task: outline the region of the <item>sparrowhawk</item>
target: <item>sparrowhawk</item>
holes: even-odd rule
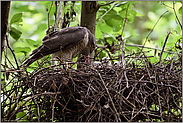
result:
[[[23,62],[21,66],[28,66],[34,62],[35,61],[45,56],[50,54],[54,54],[54,56],[58,56],[62,61],[72,61],[75,56],[83,49],[85,48],[89,48],[90,49],[90,53],[95,49],[96,45],[96,41],[94,35],[85,27],[69,27],[67,28],[61,29],[53,32],[45,36],[42,40],[42,45],[37,48],[38,49],[33,50],[28,59]]]

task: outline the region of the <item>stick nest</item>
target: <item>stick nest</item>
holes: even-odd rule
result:
[[[182,72],[181,58],[176,60],[174,59],[164,60],[160,65],[157,63],[152,63],[143,55],[136,57],[131,60],[134,55],[129,55],[125,57],[126,63],[124,67],[122,64],[106,64],[106,62],[95,63],[92,65],[83,65],[83,69],[75,69],[71,67],[67,68],[62,65],[58,65],[46,66],[45,62],[41,68],[35,68],[33,72],[29,73],[25,71],[19,71],[19,75],[12,72],[8,72],[12,77],[11,83],[12,83],[11,89],[7,90],[2,89],[3,93],[7,97],[2,101],[1,105],[4,112],[2,115],[2,121],[40,121],[44,122],[51,121],[77,121],[94,122],[101,121],[105,122],[126,121],[131,121],[135,122],[142,121],[147,121],[182,122],[182,84],[181,80]],[[15,116],[19,116],[20,113],[26,114],[17,119]],[[7,83],[4,87],[8,86],[8,83]],[[6,102],[10,99],[9,103]]]

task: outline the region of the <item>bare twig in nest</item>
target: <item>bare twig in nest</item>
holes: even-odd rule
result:
[[[20,77],[15,74],[17,70],[8,66],[10,80],[1,87],[2,95],[5,95],[1,103],[3,109],[9,109],[7,110],[3,110],[2,121],[21,121],[25,118],[16,118],[17,114],[20,112],[26,111],[27,119],[29,121],[51,122],[54,117],[54,121],[88,121],[92,122],[101,121],[109,122],[120,121],[131,121],[135,122],[144,121],[175,121],[179,122],[183,119],[181,117],[182,115],[180,101],[182,97],[182,84],[181,80],[182,72],[182,68],[180,64],[180,60],[175,57],[169,60],[160,60],[163,67],[159,67],[159,61],[156,63],[151,63],[145,53],[141,51],[138,52],[126,55],[121,54],[115,59],[123,59],[123,64],[106,66],[104,62],[100,62],[100,66],[93,67],[90,65],[85,64],[84,69],[74,69],[72,68],[68,71],[62,68],[62,63],[43,68],[32,68],[32,72],[30,73],[25,69],[18,71],[24,76]],[[43,66],[52,61],[43,61],[39,64]],[[124,72],[125,70],[128,81],[129,88],[126,87],[127,83]],[[35,109],[39,110],[34,118],[32,118]],[[105,53],[105,46],[101,48]],[[101,60],[96,55],[96,59]],[[75,64],[75,62],[71,62],[70,64]],[[125,64],[125,68],[121,66]],[[123,46],[123,52],[125,47]],[[125,45],[124,43],[120,45]]]
[[[169,31],[165,39],[164,46],[163,44],[162,50],[160,55],[159,66],[160,68],[161,65],[161,61],[163,52],[166,45],[168,39],[171,32],[172,31]]]
[[[102,83],[104,86],[109,97],[113,107],[118,118],[119,122],[121,122],[121,119],[118,112],[117,111],[117,110],[111,97],[107,87],[106,87],[105,83],[102,78],[99,72],[95,69],[95,70],[98,74],[100,78]]]

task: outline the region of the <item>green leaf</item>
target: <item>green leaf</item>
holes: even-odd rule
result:
[[[25,39],[28,44],[32,47],[38,47],[38,45],[37,41],[35,41],[31,39]]]
[[[122,21],[121,20],[111,19],[110,20],[106,20],[106,24],[113,28],[114,33],[115,32],[119,31],[122,27]]]
[[[178,11],[180,12],[178,13],[182,15],[182,7],[180,7]]]
[[[16,115],[17,118],[21,118],[24,117],[22,116],[27,117],[26,114],[27,113],[22,112],[18,112]]]
[[[101,58],[106,57],[106,53],[103,51],[99,54],[99,58]]]
[[[13,27],[11,27],[10,32],[11,37],[15,39],[16,40],[18,40],[20,37],[22,33],[22,32]]]
[[[134,34],[134,31],[130,25],[127,25],[131,36],[135,35]]]
[[[103,18],[104,20],[108,20],[112,19],[121,20],[123,19],[120,14],[119,14],[114,10],[112,10],[108,12]]]
[[[101,32],[100,28],[98,27],[98,23],[96,26],[95,38],[97,39],[102,38],[103,34]]]
[[[25,54],[31,51],[32,50],[28,47],[17,47],[15,48],[14,49],[14,50],[16,53],[21,52]]]
[[[99,27],[103,34],[104,33],[110,33],[112,30],[112,28],[104,23],[100,24],[99,23]]]
[[[18,22],[22,20],[22,13],[16,13],[18,14],[14,14],[14,15],[11,19],[10,24],[12,24]]]

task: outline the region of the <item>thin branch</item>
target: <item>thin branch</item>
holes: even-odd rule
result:
[[[11,116],[9,120],[10,122],[11,119],[20,108],[24,106],[27,102],[36,97],[43,95],[50,95],[48,94],[53,95],[60,94],[62,92],[55,92],[57,93],[49,92],[44,92],[46,93],[42,93],[35,95],[33,95],[33,96],[29,98],[15,110]]]
[[[117,110],[111,97],[107,87],[106,87],[105,83],[102,78],[102,77],[98,71],[99,70],[94,69],[97,73],[99,76],[101,80],[103,85],[104,85],[106,91],[109,97],[113,107],[117,116],[118,116],[118,119],[121,123],[121,120],[118,112],[117,111]]]
[[[115,2],[116,1],[110,1],[112,2],[108,2],[104,4],[99,4],[99,7],[109,5]]]
[[[6,37],[7,47],[9,48],[13,55],[15,62],[17,66],[17,69],[20,70],[20,68],[17,61],[14,51],[10,46],[9,43],[7,34]]]
[[[122,40],[122,34],[123,36],[124,29],[127,19],[128,10],[130,3],[129,3],[126,9],[126,15],[125,16],[123,25],[122,29],[121,38]]]
[[[59,11],[58,11],[56,20],[54,29],[56,30],[58,26],[59,20],[59,18],[61,14],[62,2],[61,0],[59,3]]]
[[[149,32],[148,36],[147,36],[142,48],[142,51],[146,43],[148,38],[149,38],[150,35],[153,31],[156,25],[157,25],[161,18],[162,17],[168,12],[170,12],[168,10],[162,14],[157,21],[150,32]]]
[[[62,19],[63,21],[62,16],[62,1],[59,1],[59,10],[58,11],[56,20],[54,30],[57,30],[59,22],[59,18],[61,18],[60,27],[61,29],[62,27]],[[52,56],[52,61],[53,59],[52,64],[53,65],[55,65],[54,56],[53,54]]]
[[[159,66],[160,68],[161,63],[162,55],[166,44],[169,36],[171,32],[172,31],[169,31],[165,39],[164,46],[163,44],[162,50],[160,55]]]
[[[61,0],[59,5],[60,13],[60,30],[62,27],[63,22],[62,11],[62,4]],[[61,5],[61,10],[60,8]]]
[[[111,8],[103,14],[97,22],[96,24],[109,12],[115,5],[114,3]]]
[[[122,53],[122,60],[121,58],[123,69],[127,68],[125,66],[124,60],[125,52],[125,48],[126,38],[123,42]],[[129,88],[129,86],[128,79],[126,74],[126,70],[125,69],[124,74],[126,82],[126,87]]]
[[[173,9],[177,20],[181,28],[182,31],[182,26],[178,17],[175,10],[175,3],[173,1]]]
[[[162,49],[157,48],[147,47],[142,45],[132,44],[126,44],[124,45],[135,47],[141,47],[149,49],[162,51]],[[182,54],[180,53],[170,51],[163,51],[171,54]]]
[[[50,25],[49,24],[49,15],[53,4],[53,0],[50,8],[50,9],[48,13],[48,30]]]

